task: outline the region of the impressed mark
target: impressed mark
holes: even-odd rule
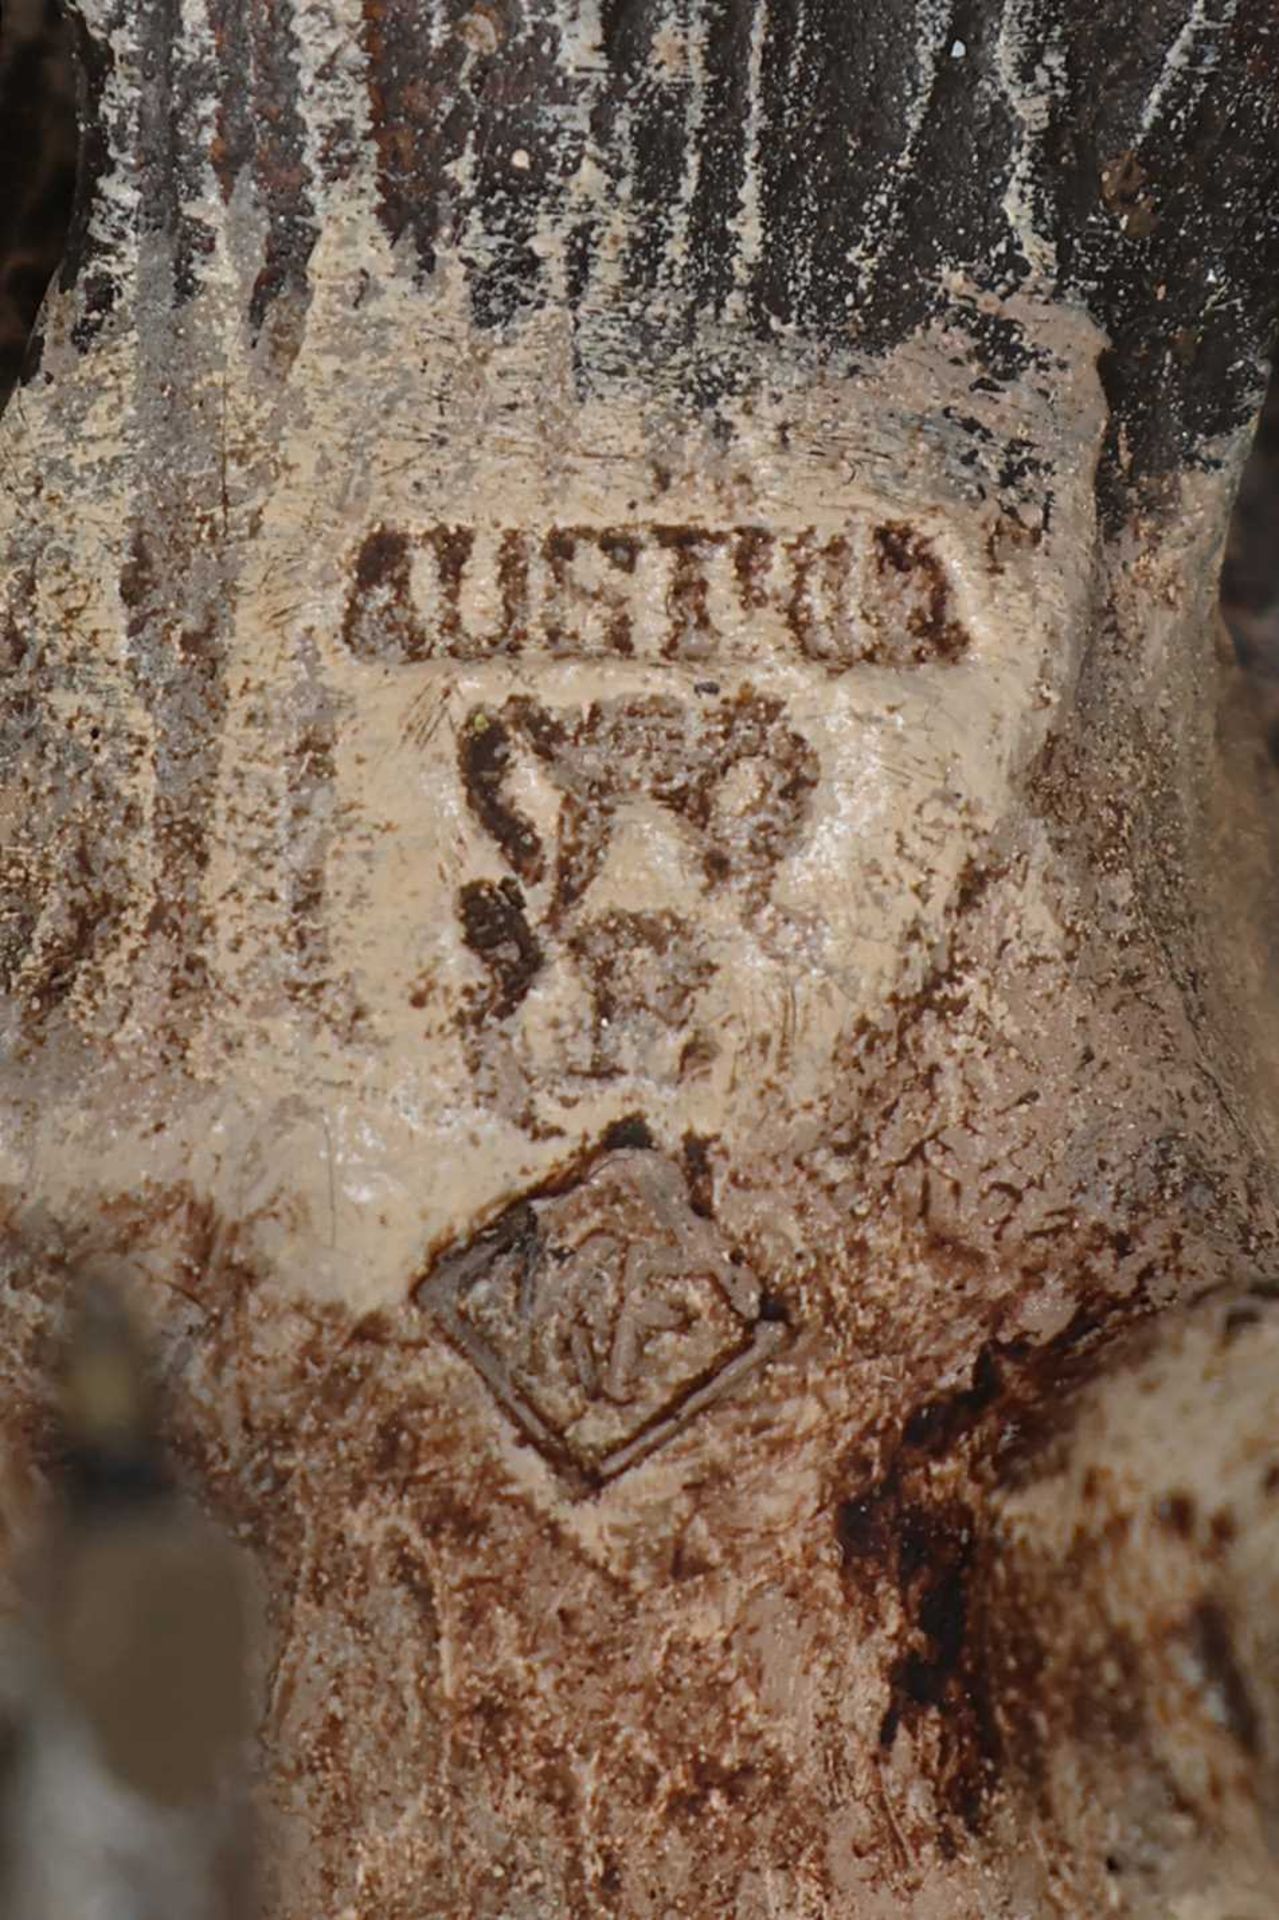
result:
[[[693,1210],[683,1172],[661,1154],[641,1146],[605,1146],[571,1185],[512,1205],[469,1245],[446,1256],[417,1292],[526,1438],[581,1492],[607,1482],[672,1438],[784,1344],[788,1330],[751,1270],[729,1247],[712,1220]]]
[[[520,654],[695,664],[797,658],[838,673],[858,664],[909,668],[957,661],[970,647],[951,568],[928,534],[906,523],[849,519],[838,529],[633,523],[617,526],[569,525],[535,528],[436,524],[409,531],[377,523],[367,532],[353,557],[341,635],[357,659],[405,664],[437,657],[476,660]]]

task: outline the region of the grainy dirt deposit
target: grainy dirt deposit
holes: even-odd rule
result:
[[[1211,392],[1198,284],[1167,270],[1171,320],[1194,331],[1155,416],[1137,374],[1150,294],[1124,247],[1242,247],[1232,229],[1149,224],[1156,191],[1184,195],[1178,130],[1240,80],[1247,21],[1218,69],[1199,66],[1190,7],[1159,6],[1110,58],[1105,155],[1144,143],[1148,169],[1096,172],[1082,213],[1044,157],[1089,61],[1085,27],[1055,68],[1016,4],[951,34],[924,3],[868,37],[911,83],[859,155],[824,84],[835,26],[765,9],[287,5],[84,5],[85,163],[67,284],[45,310],[39,368],[3,418],[0,765],[6,1520],[18,1538],[44,1430],[36,1380],[62,1273],[88,1249],[127,1256],[160,1350],[191,1483],[255,1555],[272,1618],[262,1746],[272,1917],[579,1916],[1257,1916],[1272,1912],[1276,1748],[1273,1374],[1274,1116],[1264,1065],[1271,946],[1234,902],[1238,852],[1263,872],[1268,848],[1215,770],[1214,580],[1256,374],[1242,301],[1217,326]],[[918,184],[952,161],[952,204],[910,200],[884,156]],[[812,80],[808,132],[786,115]]]

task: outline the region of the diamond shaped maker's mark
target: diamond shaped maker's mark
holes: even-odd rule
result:
[[[637,1145],[602,1150],[570,1183],[515,1203],[468,1245],[445,1256],[418,1292],[418,1301],[434,1313],[524,1435],[576,1486],[588,1488],[610,1480],[671,1438],[783,1344],[788,1329],[751,1270],[735,1257],[711,1220],[693,1209],[682,1171],[659,1153]]]

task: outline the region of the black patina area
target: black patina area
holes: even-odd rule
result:
[[[359,50],[386,234],[413,258],[424,285],[446,249],[459,254],[477,325],[498,330],[562,297],[572,318],[579,378],[588,387],[662,378],[729,432],[719,404],[760,379],[764,346],[854,367],[944,316],[967,338],[975,387],[1033,382],[1050,389],[1060,370],[1030,339],[1010,298],[1029,289],[1081,304],[1107,335],[1100,365],[1112,416],[1099,485],[1111,521],[1176,467],[1211,458],[1214,437],[1244,422],[1255,403],[1279,287],[1279,21],[1269,0],[1251,0],[1197,25],[1190,0],[1047,0],[1019,9],[1015,37],[997,0],[955,0],[940,34],[922,29],[917,7],[811,0],[802,8],[739,0],[690,8],[675,24],[660,0],[601,0],[599,46],[584,47],[575,13],[551,0],[477,7],[451,0],[428,12],[411,0],[365,0]],[[172,240],[172,297],[181,302],[200,284],[212,235],[196,210],[210,161],[224,191],[248,167],[267,218],[265,252],[252,299],[254,325],[283,290],[304,301],[315,221],[292,8],[213,10],[214,30],[238,71],[212,75],[206,53],[184,43],[176,0],[143,0],[139,160],[146,226]],[[97,248],[81,217],[69,271],[84,274],[86,316],[109,308],[114,291],[95,282]],[[352,131],[328,127],[318,162],[325,181],[340,182],[353,166]],[[86,46],[87,107],[105,69]],[[199,105],[210,93],[218,103],[213,127]]]

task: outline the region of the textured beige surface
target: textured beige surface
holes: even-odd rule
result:
[[[1013,774],[1030,760],[1079,661],[1092,461],[1100,417],[1088,329],[1043,320],[1082,373],[1051,396],[1018,396],[1016,427],[1053,452],[1056,535],[1009,545],[1005,518],[978,502],[962,435],[922,434],[954,389],[956,340],[923,342],[859,381],[817,379],[753,398],[727,457],[641,400],[573,406],[563,340],[551,318],[473,363],[447,270],[424,295],[387,258],[353,314],[351,282],[373,270],[338,222],[313,267],[315,295],[269,471],[216,542],[228,632],[207,859],[196,880],[210,990],[185,1015],[181,1044],[208,1096],[187,1128],[156,1147],[149,1112],[110,1144],[117,1166],[191,1167],[221,1206],[260,1217],[264,1249],[293,1284],[368,1306],[395,1301],[413,1265],[638,1108],[671,1149],[689,1129],[752,1154],[771,1106],[784,1137],[829,1077],[833,1053],[893,993],[919,984],[965,868],[1008,811]],[[144,847],[138,846],[112,925],[70,988],[78,1028],[115,1027],[145,1059],[156,1043],[156,965]],[[133,527],[127,514],[35,587],[36,612],[87,602],[61,646],[124,726],[137,701],[106,640],[121,611],[93,604],[125,566]],[[517,885],[524,936],[543,964],[522,966],[513,1004],[466,944],[460,889]],[[497,801],[529,822],[537,851],[522,856],[467,803],[466,765],[490,719],[514,734]],[[339,360],[368,368],[386,336],[415,338],[421,351],[393,369],[377,436],[359,428],[368,383],[337,376]],[[448,533],[469,543],[449,634],[437,547]],[[595,951],[619,915],[637,914],[622,945],[649,947],[625,978]],[[496,578],[509,528],[521,544],[522,603],[511,614]],[[430,657],[394,663],[396,623],[413,621]],[[975,395],[965,403],[1000,427],[1011,402]],[[183,325],[217,334],[217,303],[208,296]],[[565,877],[584,808],[596,842]],[[567,734],[552,752],[531,738],[537,715]],[[45,1180],[82,1180],[60,1150],[50,1154]],[[509,392],[535,396],[511,423],[499,411]],[[56,541],[57,507],[41,513],[41,541]],[[571,559],[547,552],[559,533],[575,543]],[[145,818],[147,774],[129,796]]]
[[[170,239],[134,228],[141,59],[133,22],[85,9],[115,48],[102,108],[115,154],[94,218],[119,295],[87,354],[75,342],[84,288],[50,310],[41,378],[4,417],[5,897],[6,1057],[0,1099],[14,1528],[43,1334],[62,1264],[90,1245],[130,1260],[165,1358],[179,1442],[198,1490],[257,1555],[273,1616],[263,1740],[274,1915],[296,1917],[766,1916],[1259,1914],[1261,1761],[1241,1741],[1228,1821],[1188,1815],[1199,1905],[1184,1904],[1176,1833],[1145,1881],[1108,1870],[1093,1813],[1039,1783],[1018,1730],[1056,1709],[1062,1675],[1006,1656],[1048,1604],[1002,1572],[1004,1524],[1062,1558],[1055,1493],[997,1491],[1037,1472],[1042,1424],[1124,1327],[1211,1286],[1242,1292],[1269,1271],[1275,1220],[1265,1087],[1238,1064],[1259,1032],[1247,982],[1227,976],[1211,867],[1212,580],[1238,447],[1179,486],[1169,513],[1102,542],[1092,484],[1105,415],[1094,327],[1042,298],[1009,300],[1033,357],[1019,382],[974,384],[970,337],[939,321],[879,361],[837,367],[779,331],[712,427],[613,324],[608,253],[575,338],[554,304],[496,331],[473,326],[461,262],[442,243],[431,275],[385,238],[354,6],[307,6],[295,42],[318,236],[304,287],[248,326],[265,219],[245,176],[229,191],[192,135],[184,206],[208,237],[196,292],[173,307]],[[1060,1737],[1104,1798],[1124,1734],[1081,1712]],[[1202,1642],[1170,1740],[1222,1751]],[[573,203],[624,223],[625,208],[583,161]],[[193,61],[214,39],[194,3],[181,21]],[[565,224],[533,234],[556,273]],[[495,26],[480,8],[456,29],[478,45]]]
[[[1277,1799],[1274,1607],[1279,1560],[1275,1498],[1279,1477],[1273,1417],[1276,1316],[1273,1299],[1214,1303],[1173,1319],[1101,1389],[1085,1396],[1078,1424],[1043,1476],[1001,1501],[993,1579],[997,1613],[1015,1610],[1026,1631],[993,1643],[1000,1684],[1017,1688],[1035,1670],[1041,1711],[1023,1718],[1013,1737],[1040,1802],[1105,1868],[1114,1909],[1179,1916],[1263,1916],[1273,1911]]]

